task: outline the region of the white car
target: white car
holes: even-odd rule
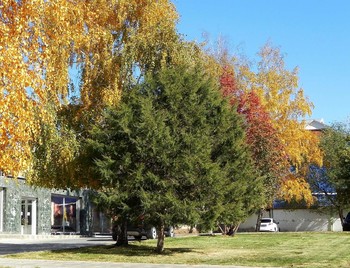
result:
[[[277,222],[272,218],[262,218],[260,222],[260,226],[259,231],[264,232],[277,232],[279,231],[278,222]]]

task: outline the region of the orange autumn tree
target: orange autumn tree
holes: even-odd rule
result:
[[[123,82],[133,77],[133,69],[138,68],[141,72],[145,68],[152,68],[152,64],[166,57],[158,50],[163,41],[175,39],[175,22],[178,17],[174,7],[168,0],[105,0],[97,1],[35,0],[11,1],[5,0],[0,2],[0,86],[2,90],[0,97],[0,125],[1,137],[0,144],[2,152],[0,156],[0,167],[3,172],[15,175],[24,170],[28,176],[34,174],[28,171],[35,169],[38,162],[33,164],[33,153],[44,144],[48,150],[52,144],[47,143],[46,137],[55,141],[53,149],[45,152],[45,161],[41,166],[45,168],[53,160],[64,166],[74,159],[79,149],[75,140],[77,134],[71,131],[65,122],[59,120],[57,113],[68,103],[70,78],[69,71],[72,66],[81,71],[80,91],[76,95],[81,109],[93,113],[105,105],[118,103]],[[47,184],[52,187],[55,183],[51,181]],[[150,52],[151,50],[160,52],[158,54]],[[46,134],[42,136],[43,126]],[[62,142],[68,137],[68,142]],[[32,178],[38,179],[37,175]]]
[[[254,91],[246,92],[239,88],[233,68],[227,65],[222,68],[223,72],[220,78],[220,83],[223,96],[229,98],[231,105],[236,105],[238,112],[244,116],[246,128],[246,136],[247,142],[251,150],[255,164],[261,175],[264,179],[265,195],[264,200],[265,204],[261,207],[270,206],[276,196],[277,189],[279,188],[280,177],[285,175],[289,167],[285,152],[284,146],[279,139],[278,134],[273,125],[269,114],[261,103],[259,96]]]
[[[304,200],[308,205],[312,204],[313,200],[309,186],[305,179],[307,166],[312,163],[320,164],[322,160],[321,153],[318,144],[318,138],[309,131],[305,130],[306,122],[306,117],[311,115],[312,104],[304,95],[303,91],[298,85],[298,71],[296,68],[291,71],[285,69],[284,59],[278,48],[274,48],[270,44],[266,44],[261,50],[259,54],[261,59],[257,67],[257,72],[245,65],[240,67],[239,80],[240,86],[247,92],[255,92],[268,113],[274,128],[277,132],[278,138],[282,143],[285,149],[290,164],[294,170],[287,176],[281,178],[279,196],[289,202],[293,200],[298,201]]]

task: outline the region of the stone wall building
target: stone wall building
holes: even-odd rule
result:
[[[45,188],[29,186],[24,178],[20,178],[16,179],[0,176],[0,234],[44,235],[51,234],[72,234],[91,235],[95,233],[110,232],[110,221],[103,216],[103,214],[97,211],[89,200],[89,190],[72,191],[68,190],[53,190]]]

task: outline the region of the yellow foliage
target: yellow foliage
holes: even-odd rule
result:
[[[313,205],[314,201],[314,197],[312,196],[310,188],[308,183],[302,178],[291,175],[281,181],[281,183],[278,195],[281,199],[282,198],[288,202],[295,201],[297,202],[304,201],[307,206]]]
[[[84,65],[84,77],[81,92],[81,97],[84,107],[88,112],[92,107],[97,114],[102,105],[116,105],[119,100],[122,87],[125,82],[132,79],[133,74],[133,68],[138,68],[139,73],[143,73],[147,68],[152,68],[152,64],[157,60],[153,57],[158,57],[159,49],[162,45],[168,49],[172,46],[170,44],[176,36],[175,23],[177,19],[177,14],[173,5],[167,0],[124,0],[122,1],[112,1],[111,5],[103,4],[101,5],[106,9],[101,11],[100,2],[109,2],[111,1],[89,2],[89,14],[88,18],[95,18],[87,23],[89,30],[92,35],[98,35],[95,37],[89,37],[90,42],[97,42],[91,45],[90,49],[86,49],[85,54],[91,54],[91,48],[96,50],[92,57],[82,57],[82,61]],[[99,14],[108,14],[108,16],[102,16]],[[113,7],[111,12],[110,6]],[[96,30],[96,25],[99,25]]]
[[[302,88],[299,88],[298,81],[298,71],[296,67],[292,72],[285,69],[283,57],[278,48],[273,48],[270,44],[266,44],[260,51],[261,60],[258,65],[258,68],[256,72],[246,65],[240,67],[239,74],[241,87],[247,91],[255,91],[259,96],[263,105],[270,114],[274,128],[278,133],[279,138],[284,146],[291,166],[295,167],[295,171],[299,178],[293,178],[294,175],[290,175],[285,178],[281,177],[280,191],[279,196],[289,201],[294,200],[299,201],[303,199],[309,204],[313,203],[310,189],[304,178],[306,174],[307,166],[313,163],[318,165],[322,165],[322,154],[319,147],[319,139],[317,135],[305,129],[306,125],[306,117],[310,117],[313,105],[306,97]]]
[[[254,90],[260,97],[262,103],[270,114],[274,127],[277,131],[281,140],[285,146],[287,155],[292,165],[299,169],[305,163],[309,164],[312,163],[320,164],[322,160],[321,153],[318,146],[318,137],[314,135],[309,131],[305,130],[306,123],[305,118],[311,115],[313,104],[304,95],[303,89],[298,87],[298,72],[296,68],[292,71],[285,70],[284,62],[279,50],[267,44],[262,49],[260,53],[261,59],[258,68],[258,72],[255,72],[246,66],[241,66],[240,73],[243,78],[240,82],[245,90]]]
[[[4,0],[0,2],[0,122],[0,167],[3,172],[15,175],[20,171],[25,171],[30,167],[32,160],[31,145],[38,135],[40,128],[39,121],[54,124],[54,115],[61,105],[67,102],[69,77],[69,68],[74,65],[84,69],[85,74],[81,94],[82,101],[87,110],[93,105],[106,104],[116,104],[120,97],[120,92],[124,77],[120,69],[129,62],[124,59],[136,60],[144,57],[145,46],[155,45],[158,39],[167,40],[175,31],[175,23],[177,16],[174,6],[167,0],[103,0],[93,1],[79,0],[75,1],[63,0],[24,0],[20,1]],[[114,53],[119,53],[121,48],[132,52],[118,62],[113,61]],[[101,74],[106,83],[90,84]]]

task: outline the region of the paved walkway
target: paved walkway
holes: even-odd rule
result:
[[[76,236],[72,237],[68,236],[55,236],[47,238],[8,238],[2,238],[0,235],[0,257],[3,255],[14,254],[24,252],[38,251],[49,250],[54,250],[85,247],[99,245],[112,245],[115,243],[111,237],[84,237],[86,238]]]
[[[29,268],[82,268],[80,267],[87,268],[141,268],[183,268],[187,267],[196,268],[244,268],[240,266],[228,266],[206,265],[185,265],[163,264],[155,264],[133,263],[116,263],[96,262],[74,261],[58,261],[36,260],[27,260],[0,258],[0,267],[4,267]]]

